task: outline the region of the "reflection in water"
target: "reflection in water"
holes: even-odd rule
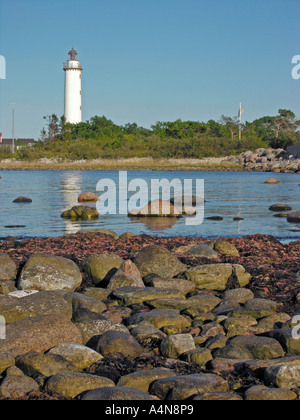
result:
[[[132,222],[137,222],[142,223],[149,229],[153,231],[163,231],[167,229],[171,228],[178,222],[178,218],[172,217],[129,217]]]
[[[81,192],[82,174],[79,172],[63,172],[61,179],[61,191],[63,195],[63,201],[64,207],[62,211],[70,209],[74,206],[78,205],[78,197]],[[79,222],[73,222],[67,219],[63,219],[65,227],[65,232],[70,234],[75,233],[79,230]]]

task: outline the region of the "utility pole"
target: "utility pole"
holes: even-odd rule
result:
[[[12,154],[14,154],[15,150],[15,117],[14,106],[17,104],[13,103],[11,104],[12,106]]]
[[[242,114],[245,112],[242,106],[242,104],[240,101],[240,106],[238,115],[240,119],[239,130],[239,140],[241,140],[242,136]]]

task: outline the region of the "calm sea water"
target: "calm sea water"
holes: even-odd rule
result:
[[[76,222],[60,218],[60,213],[78,204],[77,200],[79,193],[89,191],[96,192],[96,184],[100,179],[107,178],[114,180],[118,184],[119,172],[113,171],[0,171],[0,237],[14,236],[19,238],[38,237],[56,237],[68,233],[76,233],[79,229],[98,228],[110,229],[119,234],[129,231],[138,234],[144,233],[163,237],[180,236],[194,236],[208,238],[221,237],[239,237],[256,233],[273,235],[283,242],[300,239],[300,225],[288,224],[285,218],[275,218],[269,208],[272,204],[287,203],[295,210],[300,210],[300,177],[296,174],[276,174],[276,179],[282,183],[272,186],[263,183],[271,176],[265,173],[229,172],[170,172],[132,171],[128,172],[128,180],[139,178],[146,180],[149,186],[151,178],[160,179],[205,179],[205,217],[222,216],[222,221],[205,220],[200,226],[187,226],[184,219],[131,219],[127,216],[111,215],[102,216],[95,221]],[[16,204],[12,201],[19,196],[29,197],[34,201],[30,204]],[[233,217],[241,217],[243,221],[233,221]]]

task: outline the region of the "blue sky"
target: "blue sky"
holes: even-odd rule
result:
[[[276,115],[279,108],[291,108],[300,118],[300,80],[292,80],[292,57],[300,54],[300,0],[84,0],[0,0],[0,54],[7,59],[7,80],[0,80],[0,129],[6,138],[11,136],[11,103],[15,103],[16,137],[38,137],[44,123],[43,116],[54,113],[61,117],[64,111],[64,73],[62,68],[68,52],[73,47],[77,50],[84,69],[83,78],[83,121],[95,115],[104,115],[118,124],[134,122],[146,127],[158,121],[173,121],[178,118],[199,121],[218,120],[222,114],[236,117],[241,100],[245,109],[244,119],[250,121],[265,115]]]

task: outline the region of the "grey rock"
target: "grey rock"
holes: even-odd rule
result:
[[[18,288],[25,290],[39,290],[43,291],[55,290],[74,291],[82,284],[82,277],[79,269],[73,261],[62,257],[44,254],[36,254],[29,258],[22,271],[18,281]]]

